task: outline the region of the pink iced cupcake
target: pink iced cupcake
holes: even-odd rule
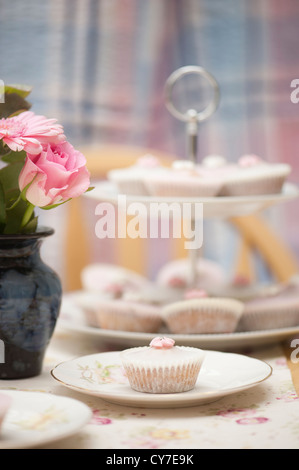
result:
[[[135,164],[129,167],[121,169],[112,170],[107,174],[108,179],[116,185],[121,194],[147,196],[148,192],[147,188],[143,181],[144,177],[162,173],[163,174],[166,168],[162,166],[158,158],[152,155],[147,154],[137,160]]]
[[[222,195],[227,196],[248,196],[272,194],[276,194],[281,192],[283,185],[291,171],[290,165],[284,164],[271,164],[254,155],[244,155],[239,159],[237,169],[226,176]]]
[[[190,197],[194,198],[201,197],[212,197],[217,195],[220,191],[222,182],[216,178],[206,175],[198,169],[194,163],[190,161],[178,160],[165,172],[146,176],[145,181],[148,191],[151,196],[162,197]]]
[[[10,407],[12,402],[12,398],[8,395],[4,393],[1,392],[0,395],[0,433],[1,431],[2,425],[5,417]]]
[[[170,338],[161,338],[157,337],[152,340],[149,347],[142,347],[127,349],[121,353],[122,363],[129,381],[131,388],[139,392],[152,393],[177,393],[189,391],[194,388],[204,359],[204,352],[196,348],[180,346],[175,346],[174,340]]]
[[[167,326],[171,333],[180,334],[200,334],[223,333],[231,333],[235,331],[243,312],[244,307],[242,302],[233,299],[225,298],[210,298],[202,291],[199,292],[196,298],[196,292],[193,292],[191,298],[187,296],[186,300],[176,302],[164,307],[161,312],[163,320]]]
[[[121,300],[108,300],[102,302],[98,308],[94,316],[95,323],[91,326],[99,327],[103,329],[126,331],[133,332],[156,333],[160,328],[162,324],[162,319],[160,313],[160,308],[156,306],[144,303]]]

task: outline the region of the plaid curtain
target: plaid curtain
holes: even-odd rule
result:
[[[185,65],[201,65],[214,75],[220,85],[221,103],[215,114],[199,128],[199,160],[208,153],[222,154],[231,161],[246,153],[255,153],[270,161],[283,161],[293,165],[292,182],[299,183],[298,143],[299,139],[299,104],[291,102],[291,81],[299,77],[299,2],[295,0],[48,0],[0,0],[0,13],[1,79],[6,83],[27,83],[34,87],[31,99],[35,112],[58,118],[73,144],[106,143],[135,144],[167,151],[182,158],[186,156],[184,125],[169,114],[164,103],[164,84],[169,75],[176,69]],[[298,201],[275,208],[267,215],[294,252],[299,255],[299,226],[297,222]],[[206,251],[210,257],[222,257],[222,261],[228,262],[222,246],[230,246],[225,229],[213,236],[213,246],[207,242]],[[198,100],[196,85],[191,83],[188,87],[180,86],[177,93],[178,106],[185,106],[188,100]],[[211,222],[205,230],[211,230]]]

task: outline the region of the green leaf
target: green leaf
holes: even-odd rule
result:
[[[70,198],[65,201],[64,202],[55,204],[42,207],[39,208],[45,210],[50,210],[57,207],[62,205],[70,201],[73,198]]]
[[[22,229],[22,233],[32,233],[36,231],[38,223],[38,216],[34,216]]]
[[[19,202],[12,210],[6,211],[6,225],[4,229],[4,233],[8,234],[11,233],[16,233],[20,232],[21,226],[21,221],[22,221],[27,208],[27,205],[25,201],[21,200]]]
[[[7,118],[19,113],[25,111],[29,110],[31,108],[31,104],[18,94],[14,92],[8,94],[5,90],[4,99],[4,103],[0,103],[0,118]]]
[[[10,85],[5,85],[5,92],[9,94],[13,93],[17,94],[23,98],[25,98],[31,93],[32,89],[32,87],[26,85],[18,84],[12,84]]]
[[[0,158],[2,159],[7,157],[5,156],[7,156],[11,153],[11,149],[2,141],[4,140],[0,140]]]
[[[19,203],[21,199],[21,193],[19,189],[20,188],[15,188],[8,190],[5,194],[6,210],[12,210],[15,206],[15,205]]]
[[[7,163],[23,162],[23,164],[26,157],[26,153],[25,151],[15,152],[11,151],[6,155],[2,156],[1,160]]]
[[[0,181],[2,184],[5,193],[9,190],[19,187],[18,183],[19,175],[23,167],[23,162],[21,161],[19,162],[15,162],[7,165],[0,170]]]
[[[34,212],[34,208],[35,206],[29,202],[27,203],[27,207],[23,215],[23,216],[21,224],[21,229],[22,229],[29,223],[33,216]]]

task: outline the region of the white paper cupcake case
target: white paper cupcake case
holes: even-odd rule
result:
[[[275,301],[274,299],[272,307],[262,309],[258,309],[258,308],[254,311],[246,311],[246,306],[243,315],[238,326],[238,331],[252,331],[267,330],[292,327],[299,325],[299,306],[295,307],[281,308],[277,309],[275,306]]]
[[[230,333],[235,331],[244,309],[244,303],[233,299],[214,299],[208,298],[206,299],[193,299],[175,303],[164,308],[161,313],[163,320],[172,334],[199,334],[222,333]]]
[[[228,177],[224,183],[223,188],[221,192],[221,196],[227,196],[231,197],[238,196],[248,196],[259,195],[276,194],[281,192],[284,183],[290,172],[288,165],[280,167],[281,169],[277,168],[276,170],[272,169],[272,171],[253,174],[246,174],[246,169],[243,174],[236,172],[235,177]]]
[[[155,307],[139,304],[141,305],[122,302],[119,304],[115,301],[103,303],[96,313],[97,322],[97,326],[106,329],[126,331],[150,333],[156,333],[160,328],[162,324],[162,319]]]
[[[143,182],[140,178],[136,179],[137,178],[130,178],[126,179],[118,180],[113,180],[116,185],[120,194],[130,195],[137,196],[148,196],[149,194],[148,190]]]
[[[212,180],[208,181],[201,179],[196,180],[191,178],[184,181],[182,181],[175,179],[171,179],[171,174],[169,177],[169,181],[165,180],[161,180],[153,178],[150,180],[145,180],[145,184],[147,188],[148,192],[151,196],[162,197],[212,197],[217,196],[220,191],[221,187],[220,183],[215,184]]]
[[[123,366],[130,384],[131,388],[139,392],[148,393],[181,393],[193,389],[196,383],[204,358],[204,352],[198,349],[198,353],[195,352],[194,358],[182,359],[173,363],[169,360],[169,364],[163,364],[139,363],[135,363],[134,358],[127,358],[124,352],[121,355]],[[192,349],[187,347],[184,349]],[[131,348],[137,350],[138,348]]]

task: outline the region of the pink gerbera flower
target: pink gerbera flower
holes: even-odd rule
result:
[[[43,144],[58,144],[66,139],[64,135],[62,126],[57,123],[56,119],[48,119],[44,116],[36,115],[32,111],[27,111],[6,119],[0,119],[0,138],[11,150],[16,151],[24,150],[29,153],[35,155],[41,153]]]

